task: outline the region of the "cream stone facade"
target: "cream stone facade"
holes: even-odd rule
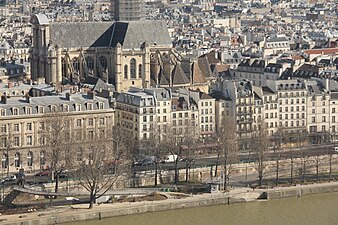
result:
[[[173,93],[170,89],[160,88],[152,88],[148,89],[131,89],[127,92],[122,93],[117,97],[116,104],[116,125],[125,131],[130,133],[133,138],[137,141],[145,140],[153,138],[157,138],[161,140],[165,134],[171,132],[178,138],[188,136],[202,139],[213,135],[215,131],[215,99],[204,93],[196,91],[190,91],[181,89]]]
[[[46,159],[46,149],[48,145],[46,138],[47,127],[46,122],[50,116],[52,117],[58,115],[68,121],[69,127],[67,129],[70,139],[75,142],[80,141],[87,140],[97,135],[103,136],[107,135],[114,125],[114,118],[115,114],[114,109],[110,107],[108,100],[94,95],[73,94],[75,95],[66,94],[66,96],[23,97],[16,97],[8,98],[2,95],[0,106],[0,144],[1,158],[2,162],[1,167],[2,172],[18,172],[21,168],[27,172],[45,169],[48,167],[50,162]],[[78,155],[73,155],[73,160],[79,160]],[[76,149],[76,142],[74,146]]]

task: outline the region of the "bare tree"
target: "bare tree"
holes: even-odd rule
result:
[[[194,127],[190,126],[190,122],[188,122],[184,128],[180,127],[181,128],[175,127],[169,127],[168,131],[163,135],[163,139],[161,142],[161,146],[164,151],[168,152],[172,155],[176,155],[177,156],[174,163],[175,178],[174,181],[175,184],[178,184],[179,181],[179,177],[178,162],[183,158],[184,154],[182,146],[188,146],[193,145],[196,141],[196,135]]]
[[[262,186],[263,178],[265,171],[267,159],[267,155],[269,150],[268,148],[269,144],[269,139],[266,128],[264,127],[264,123],[262,122],[258,127],[257,131],[253,134],[252,140],[252,144],[253,152],[256,162],[256,168],[258,172],[259,186]]]
[[[56,178],[55,179],[55,192],[58,192],[59,176],[63,171],[67,169],[68,163],[71,158],[70,150],[72,145],[70,135],[70,125],[69,121],[63,113],[59,112],[55,113],[46,114],[45,118],[40,122],[40,127],[42,130],[42,138],[46,139],[42,142],[45,143],[41,147],[46,154],[46,161],[50,163],[50,167],[52,179]]]
[[[233,164],[237,161],[238,157],[238,143],[237,132],[236,128],[235,119],[231,117],[224,117],[217,133],[218,145],[219,143],[218,150],[218,157],[220,160],[222,166],[223,171],[224,185],[223,183],[225,191],[226,190],[228,185],[228,182],[231,176],[234,171]]]
[[[102,196],[112,189],[116,183],[123,175],[123,179],[128,179],[128,175],[131,166],[130,153],[131,146],[128,139],[128,135],[114,127],[112,132],[105,131],[100,134],[95,132],[93,137],[89,137],[80,145],[84,150],[84,156],[82,160],[72,164],[73,169],[72,170],[74,174],[78,179],[80,185],[89,192],[90,201],[89,208],[93,208],[93,205],[96,199]]]
[[[2,157],[5,157],[2,162],[2,167],[5,167],[6,169],[6,175],[8,178],[9,174],[9,165],[10,167],[9,160],[9,152],[12,150],[13,146],[13,138],[11,130],[11,127],[7,127],[6,125],[6,129],[8,129],[8,135],[4,137],[1,137],[1,145]]]

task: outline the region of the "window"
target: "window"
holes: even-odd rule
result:
[[[19,114],[19,110],[16,108],[11,109],[13,110],[13,115],[18,115]]]
[[[39,125],[39,129],[41,130],[45,129],[45,123],[44,122],[40,122]]]
[[[7,125],[6,124],[2,124],[1,127],[1,133],[6,133],[7,131]]]
[[[20,167],[21,163],[20,154],[18,151],[15,155],[14,160],[15,167]]]
[[[167,122],[167,117],[165,116],[163,116],[163,122]]]
[[[74,71],[77,71],[77,73],[80,69],[80,65],[79,61],[77,57],[76,57],[72,59],[72,63]]]
[[[93,126],[93,118],[89,118],[88,120],[88,124],[89,126]]]
[[[46,165],[45,164],[45,153],[46,152],[42,151],[40,153],[40,166]]]
[[[33,154],[30,150],[27,155],[27,164],[30,168],[32,166],[33,162]]]
[[[81,127],[82,125],[82,119],[77,119],[76,123],[77,125],[77,127]]]
[[[20,138],[18,137],[14,137],[14,146],[16,147],[20,146]]]
[[[105,71],[107,68],[107,60],[105,56],[100,56],[99,58],[100,64],[102,71]]]
[[[324,115],[322,118],[322,122],[326,122],[326,117]]]
[[[105,118],[100,118],[100,122],[99,120],[100,125],[105,125]]]
[[[93,104],[91,103],[87,103],[87,110],[93,110]]]
[[[82,147],[80,147],[78,152],[77,153],[77,161],[82,161],[83,159],[83,157],[84,151]]]
[[[99,104],[99,109],[103,109],[104,107],[104,105],[101,101]]]
[[[19,124],[14,124],[14,131],[17,132],[19,131]]]
[[[44,108],[41,106],[39,106],[38,109],[38,113],[43,114],[44,112]]]
[[[7,168],[8,164],[8,155],[7,154],[3,154],[2,157],[2,167],[3,169]]]
[[[30,146],[33,144],[32,141],[32,137],[30,134],[29,136],[27,136],[26,143],[29,147]]]
[[[124,68],[124,79],[128,79],[128,65],[125,65]]]
[[[317,122],[316,121],[315,117],[312,117],[312,121],[311,119],[312,123],[313,123]]]
[[[133,57],[130,61],[130,73],[131,79],[136,79],[136,61]]]
[[[92,57],[88,56],[85,58],[87,68],[88,70],[93,71],[94,69],[94,61]]]
[[[143,75],[142,68],[142,64],[139,64],[138,69],[138,74],[139,78],[142,78],[142,73]]]
[[[1,109],[1,116],[6,116],[6,110],[5,109]]]
[[[93,139],[94,137],[94,131],[89,131],[88,134],[89,139]]]
[[[27,107],[25,108],[26,110],[26,114],[29,115],[30,115],[32,110],[31,107]]]
[[[27,123],[27,131],[32,131],[32,123]]]

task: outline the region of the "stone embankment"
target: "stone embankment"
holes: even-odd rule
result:
[[[179,199],[169,198],[163,201],[131,202],[108,204],[104,204],[96,206],[92,210],[84,209],[89,205],[76,205],[72,207],[54,207],[42,212],[35,212],[28,214],[16,215],[0,216],[0,224],[7,225],[35,225],[62,224],[75,221],[94,220],[99,220],[110,217],[135,214],[160,211],[171,210],[186,208],[198,207],[218,205],[224,205],[236,203],[255,201],[259,199],[278,199],[292,197],[299,197],[311,194],[318,194],[334,192],[338,192],[338,182],[334,182],[330,183],[305,185],[300,185],[289,187],[279,187],[271,189],[259,190],[261,189],[254,190],[247,188],[238,188],[226,193],[195,195]]]

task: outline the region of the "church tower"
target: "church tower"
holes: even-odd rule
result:
[[[111,0],[111,11],[115,21],[136,21],[141,20],[142,16],[142,9],[144,4],[144,0]]]

